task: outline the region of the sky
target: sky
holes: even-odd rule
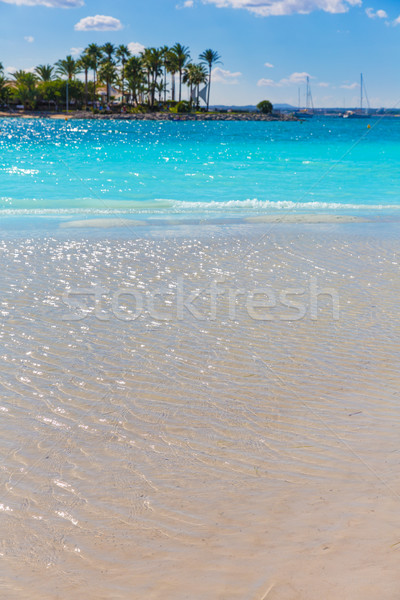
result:
[[[315,107],[358,107],[360,91],[359,80],[363,71],[370,106],[400,107],[400,0],[114,0],[0,0],[0,60],[9,73],[16,69],[31,69],[39,64],[52,63],[69,54],[76,56],[91,42],[129,45],[134,53],[147,46],[172,45],[178,41],[190,47],[192,59],[197,60],[200,52],[209,47],[220,52],[223,62],[214,69],[211,104],[246,105],[268,99],[274,103],[287,103],[297,106],[300,88],[301,105],[305,105],[305,79],[309,75]]]

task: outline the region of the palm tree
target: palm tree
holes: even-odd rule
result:
[[[142,90],[145,81],[145,77],[143,69],[143,61],[142,57],[133,56],[128,59],[125,68],[126,76],[128,83],[129,88],[132,94],[132,100],[134,104],[138,104],[138,97]]]
[[[116,47],[111,43],[106,43],[102,46],[102,50],[106,56],[109,61],[112,61],[114,55],[116,51]]]
[[[14,96],[26,107],[30,108],[34,108],[37,98],[38,93],[36,87],[37,78],[35,74],[22,70],[18,70],[13,74],[16,84],[13,90]]]
[[[166,92],[166,86],[164,80],[161,80],[161,81],[157,83],[155,87],[158,92],[159,97],[158,100],[160,104],[162,101],[162,94]]]
[[[114,61],[106,59],[108,60],[103,61],[99,69],[99,77],[101,81],[105,82],[107,91],[107,105],[110,101],[110,97],[111,85],[116,79],[117,73],[116,64]]]
[[[189,63],[185,68],[183,73],[183,77],[182,79],[183,83],[188,85],[190,93],[189,95],[190,97],[190,101],[192,101],[193,91],[193,87],[194,83],[193,81],[195,69],[195,65],[193,63]]]
[[[53,77],[54,67],[48,64],[46,65],[41,65],[37,66],[34,70],[38,77],[41,82],[46,82],[51,81]]]
[[[168,46],[164,45],[160,49],[162,59],[162,63],[164,74],[164,104],[166,101],[167,86],[166,83],[166,74],[167,70],[168,56],[169,51],[170,51]]]
[[[76,75],[81,72],[81,68],[78,60],[73,59],[71,55],[68,55],[65,59],[61,59],[55,63],[56,69],[56,73],[62,76],[66,76],[69,81],[75,78]]]
[[[3,67],[1,63],[0,64],[0,105],[4,103],[7,103],[10,92],[10,88],[7,80],[3,73],[4,73]]]
[[[207,64],[209,69],[208,78],[208,82],[207,105],[207,111],[209,110],[210,94],[211,83],[212,69],[213,65],[218,64],[222,64],[220,54],[219,56],[218,52],[211,49],[208,49],[201,53],[199,57],[200,61]]]
[[[105,55],[105,58],[100,68],[102,70],[102,74],[101,79],[106,82],[107,92],[107,104],[110,100],[110,91],[111,81],[115,81],[116,69],[115,71],[116,64],[113,59],[113,57],[116,51],[116,47],[111,43],[107,42],[102,46],[102,50]]]
[[[165,66],[167,71],[171,74],[171,98],[174,103],[175,99],[175,75],[178,70],[176,56],[172,50],[169,50],[166,55],[164,59]]]
[[[79,64],[80,68],[84,71],[85,83],[85,107],[87,111],[88,99],[88,72],[92,67],[93,61],[91,57],[88,53],[84,52],[80,57],[79,60]]]
[[[4,68],[2,63],[0,61],[0,104],[5,103],[7,99],[9,91],[8,82],[4,75]]]
[[[122,96],[122,100],[124,103],[125,81],[125,66],[128,59],[131,55],[130,51],[126,45],[120,44],[116,51],[116,57],[121,63],[121,78]]]
[[[103,56],[102,50],[96,43],[91,43],[86,49],[85,51],[91,59],[91,67],[93,70],[93,107],[96,99],[96,92],[97,72],[101,60]]]
[[[31,77],[32,78],[36,81],[36,75],[33,74],[24,70],[18,70],[13,73],[12,72],[12,77],[18,85],[19,84],[23,83],[26,81],[31,81]]]
[[[157,82],[158,78],[162,73],[163,61],[162,56],[162,52],[160,49],[152,48],[147,48],[142,54],[143,65],[147,72],[148,93],[148,101],[150,106],[154,106],[155,94],[157,86]]]
[[[201,64],[194,64],[190,63],[186,68],[183,75],[183,82],[188,84],[190,91],[190,99],[191,103],[193,99],[193,92],[195,92],[195,103],[197,107],[199,100],[199,88],[200,84],[207,82],[207,73],[205,67]]]
[[[187,63],[190,59],[190,55],[189,48],[180,44],[181,43],[177,43],[173,46],[172,51],[176,57],[176,62],[177,70],[179,73],[179,101],[181,101],[181,97],[182,79],[183,70]]]

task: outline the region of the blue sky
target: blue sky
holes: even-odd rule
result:
[[[304,77],[310,75],[315,106],[352,106],[358,104],[360,71],[364,73],[371,106],[393,106],[400,101],[400,0],[143,0],[0,0],[0,60],[7,69],[30,68],[42,63],[51,63],[83,48],[90,42],[102,43],[107,42],[149,46],[172,45],[177,41],[190,46],[194,60],[204,48],[214,48],[222,55],[223,63],[215,72],[211,103],[250,104],[266,98],[274,102],[297,104],[299,86],[303,98],[305,91]]]

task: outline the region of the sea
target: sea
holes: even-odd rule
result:
[[[140,220],[151,218],[222,218],[281,212],[339,212],[360,215],[399,214],[400,180],[398,176],[400,165],[400,120],[384,118],[358,119],[316,118],[295,122],[195,122],[67,120],[0,119],[0,216],[50,215],[66,221],[70,214],[95,215],[129,214]]]

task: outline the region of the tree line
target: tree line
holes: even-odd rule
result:
[[[172,47],[146,48],[138,55],[133,55],[125,44],[117,46],[107,43],[101,46],[91,43],[77,59],[69,55],[64,59],[58,60],[54,65],[46,64],[39,65],[32,71],[19,70],[6,77],[2,63],[0,63],[0,104],[19,103],[26,108],[33,109],[40,103],[47,103],[49,107],[63,105],[68,97],[73,104],[82,106],[95,108],[98,98],[99,86],[105,86],[107,105],[114,98],[113,87],[118,91],[121,104],[154,109],[156,105],[171,103],[180,103],[181,107],[189,109],[200,106],[200,87],[206,85],[206,97],[202,92],[208,111],[210,103],[210,93],[213,67],[221,62],[221,58],[217,51],[208,49],[200,54],[197,62],[192,61],[189,48],[179,43]],[[182,91],[184,84],[189,88],[189,103],[182,101]],[[77,77],[83,73],[83,81]]]

